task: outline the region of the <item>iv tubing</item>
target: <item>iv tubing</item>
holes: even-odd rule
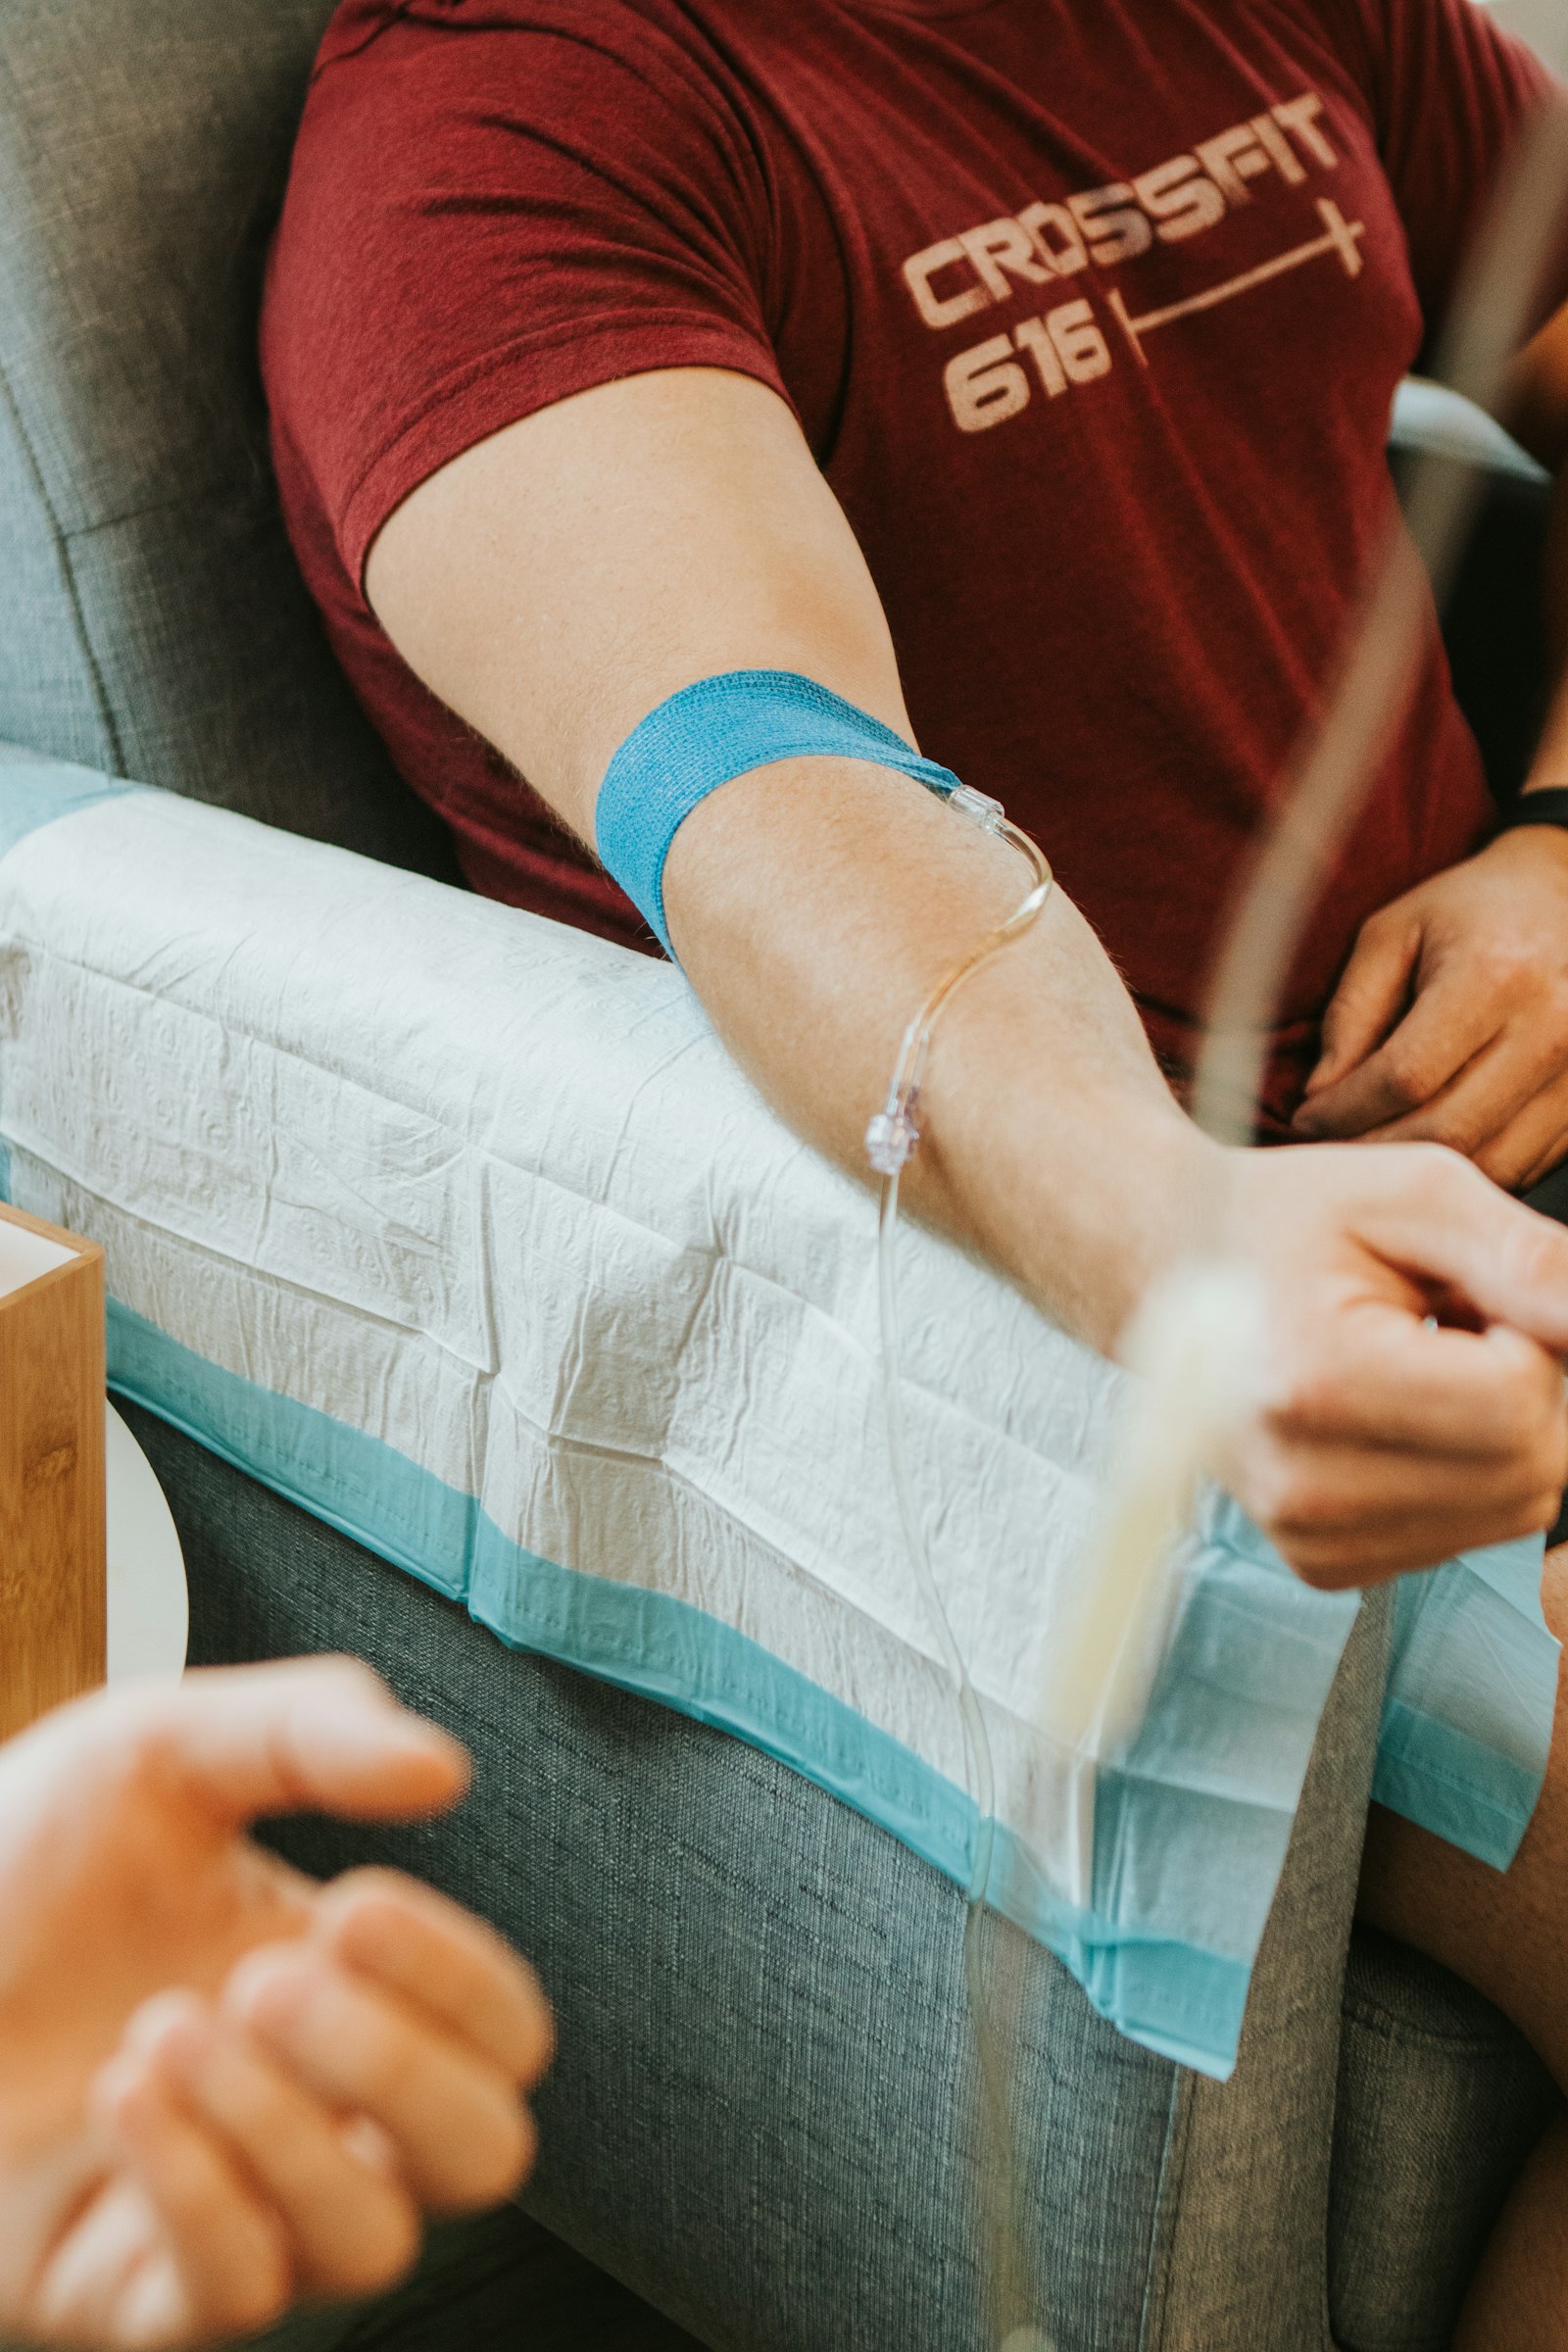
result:
[[[884,1408],[891,1469],[902,1533],[942,1661],[956,1697],[963,1733],[966,1775],[977,1817],[963,1938],[965,1983],[981,2080],[982,2175],[996,2185],[984,2202],[992,2234],[992,2280],[1003,2333],[1010,2344],[1027,2341],[1028,2297],[1014,2209],[1011,2131],[1002,2035],[995,2030],[984,1981],[982,1939],[995,1838],[995,1765],[979,1701],[935,1579],[925,1530],[910,1483],[900,1382],[901,1339],[898,1311],[896,1248],[902,1170],[919,1139],[914,1119],[937,1020],[967,981],[1035,924],[1054,889],[1053,871],[1038,846],[981,795],[953,796],[961,813],[1012,847],[1031,867],[1033,886],[1007,921],[991,931],[937,984],[906,1032],[886,1106],[867,1131],[867,1154],[882,1176],[878,1223],[878,1290]]]
[[[1006,921],[990,932],[938,983],[906,1032],[887,1105],[871,1130],[896,1137],[891,1152],[882,1156],[869,1139],[868,1150],[882,1172],[878,1226],[878,1288],[884,1403],[890,1460],[901,1525],[921,1596],[947,1671],[957,1693],[971,1791],[980,1813],[968,1896],[972,1905],[983,1901],[990,1874],[995,1790],[992,1757],[976,1695],[936,1583],[922,1522],[910,1485],[900,1387],[900,1330],[897,1307],[896,1246],[902,1169],[919,1137],[914,1118],[937,1020],[962,987],[999,954],[1026,933],[1043,910],[1054,886],[1051,867],[1036,844],[988,801],[980,822],[1027,860],[1034,878],[1031,890]]]

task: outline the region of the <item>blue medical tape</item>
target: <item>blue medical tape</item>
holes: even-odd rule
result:
[[[774,670],[739,670],[711,677],[679,691],[655,709],[624,741],[611,760],[599,792],[595,819],[598,854],[606,868],[640,909],[673,960],[664,912],[662,879],[667,852],[681,823],[710,792],[757,767],[799,757],[825,756],[869,761],[906,773],[946,799],[958,789],[959,778],[938,763],[925,760],[899,733],[850,702],[801,674]]]

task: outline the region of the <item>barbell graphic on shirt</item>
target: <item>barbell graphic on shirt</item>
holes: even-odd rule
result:
[[[1325,223],[1326,233],[1209,289],[1136,318],[1131,316],[1119,288],[1113,288],[1106,299],[1142,366],[1150,364],[1143,347],[1144,337],[1161,327],[1220,306],[1321,258],[1338,255],[1349,279],[1359,277],[1365,266],[1360,246],[1367,232],[1363,222],[1348,222],[1338,205],[1330,199],[1319,199],[1316,207]]]
[[[1109,375],[1115,363],[1091,300],[1081,297],[954,356],[944,370],[944,386],[955,424],[967,435],[988,430],[1028,409],[1035,392],[1023,360],[1030,361],[1041,391],[1051,400]],[[1143,340],[1156,330],[1229,303],[1322,259],[1338,256],[1348,278],[1359,278],[1364,269],[1365,222],[1348,220],[1333,199],[1317,200],[1325,233],[1189,297],[1135,318],[1118,287],[1110,290],[1105,301],[1142,368],[1151,366]]]

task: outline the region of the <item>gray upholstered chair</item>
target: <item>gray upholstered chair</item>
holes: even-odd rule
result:
[[[401,1838],[296,1829],[292,1850],[323,1867],[368,1850],[393,1853],[490,1912],[539,1959],[563,2027],[531,2210],[719,2352],[965,2352],[980,2341],[965,2180],[959,1900],[951,1886],[877,1830],[756,1750],[542,1661],[508,1652],[454,1608],[145,1414],[136,1425],[168,1491],[188,1550],[197,1659],[234,1659],[325,1645],[358,1648],[474,1745],[489,1797],[449,1824]],[[445,844],[390,768],[336,673],[289,557],[270,485],[252,345],[260,264],[325,0],[0,0],[0,739],[231,806],[364,854],[446,872]],[[1370,1605],[1325,1721],[1233,2083],[1219,2089],[1116,2039],[1054,1963],[1035,1955],[1016,2084],[1036,2136],[1024,2203],[1052,2289],[1062,2352],[1438,2352],[1489,2222],[1553,2095],[1503,2021],[1439,1972],[1349,1932],[1387,1619]],[[510,2340],[524,2227],[505,2218],[473,2241],[482,2275],[404,2302],[402,2322],[358,2322],[357,2341]]]
[[[4,627],[0,631],[0,731],[33,750],[234,807],[292,830],[431,872],[452,872],[443,831],[397,777],[336,668],[288,549],[268,463],[254,329],[266,245],[280,197],[303,74],[326,12],[311,0],[118,10],[66,3],[52,8],[7,5],[0,26],[0,510],[4,532]]]

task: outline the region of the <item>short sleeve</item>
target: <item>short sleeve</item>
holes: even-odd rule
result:
[[[313,80],[268,278],[262,354],[282,475],[308,478],[318,521],[356,586],[374,532],[418,482],[503,425],[605,381],[657,368],[705,364],[753,374],[786,395],[765,321],[769,266],[767,185],[721,74],[678,13],[609,0],[499,6],[491,0],[352,0],[334,21]]]
[[[1504,33],[1478,0],[1327,0],[1364,74],[1384,165],[1406,231],[1414,281],[1431,341],[1441,333],[1515,142],[1555,85],[1544,65],[1523,43]],[[1560,298],[1568,297],[1568,271],[1563,271]]]

